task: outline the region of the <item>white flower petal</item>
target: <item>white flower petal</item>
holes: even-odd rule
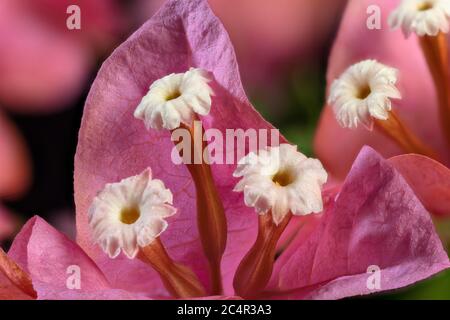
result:
[[[235,186],[234,191],[243,192],[245,204],[250,207],[254,207],[256,212],[260,214],[267,214],[270,210],[275,224],[279,224],[290,211],[296,215],[303,215],[321,211],[322,207],[321,186],[327,181],[327,174],[319,160],[308,158],[296,150],[296,147],[288,144],[282,144],[278,147],[272,147],[267,150],[261,150],[257,153],[251,153],[242,160],[234,173],[234,177],[243,177]],[[249,159],[256,160],[249,163]]]
[[[184,73],[173,74],[173,73],[155,81],[150,87],[148,93],[144,96],[134,112],[134,117],[144,121],[145,125],[148,129],[152,128],[158,130],[163,128],[171,130],[178,128],[183,123],[190,126],[195,113],[204,116],[209,114],[211,106],[211,96],[214,93],[208,83],[210,80],[204,70],[191,68],[190,70]]]
[[[405,36],[408,37],[411,33],[415,33],[419,36],[436,36],[439,32],[448,33],[449,29],[450,7],[450,0],[403,0],[400,4],[390,15],[388,21],[389,24],[392,29],[401,28]]]
[[[172,193],[166,188],[161,180],[156,179],[152,180],[151,171],[148,169],[138,175],[124,179],[117,183],[107,184],[104,188],[94,199],[89,210],[89,221],[95,240],[111,258],[117,257],[122,250],[126,256],[131,259],[135,258],[140,246],[147,246],[167,228],[167,223],[164,219],[176,213],[176,209],[171,206],[173,198]]]
[[[391,109],[391,103],[390,99],[401,99],[401,94],[395,86],[398,70],[386,66],[374,60],[365,60],[351,66],[337,79],[332,84],[328,100],[328,102],[332,107],[338,122],[342,127],[349,128],[356,128],[360,123],[370,130],[373,124],[373,118],[385,120],[388,118],[388,113]]]

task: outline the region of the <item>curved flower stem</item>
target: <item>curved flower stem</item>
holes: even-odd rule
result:
[[[259,216],[259,226],[257,239],[252,247],[241,262],[236,272],[233,282],[236,294],[245,298],[250,298],[255,296],[264,289],[271,277],[276,250],[277,243],[288,224],[291,218],[290,212],[278,226],[273,221],[271,212]]]
[[[394,140],[397,144],[401,146],[403,150],[407,153],[414,153],[423,155],[429,157],[433,159],[438,160],[438,156],[436,152],[427,146],[405,125],[394,111],[390,111],[389,118],[386,120],[375,120],[375,126],[383,133]]]
[[[37,294],[33,287],[31,278],[24,270],[11,259],[7,256],[5,252],[0,248],[0,272],[4,274],[12,283],[24,293],[32,298],[36,298]]]
[[[223,293],[221,270],[221,262],[222,256],[225,250],[227,238],[227,223],[223,205],[217,190],[212,173],[210,165],[204,162],[204,152],[207,146],[203,139],[203,128],[197,120],[192,128],[182,124],[182,128],[189,130],[191,138],[191,161],[186,165],[193,179],[196,189],[197,203],[197,223],[200,237],[204,252],[210,266],[211,291],[213,295],[219,295]]]
[[[450,98],[449,94],[450,86],[450,82],[448,76],[448,70],[449,66],[448,57],[447,35],[441,32],[436,36],[427,36],[419,37],[419,41],[423,51],[435,84],[439,105],[440,116],[441,122],[441,126],[450,148]]]
[[[157,238],[149,245],[141,249],[140,256],[141,260],[149,263],[159,274],[167,290],[176,298],[186,298],[204,296],[206,293],[202,285],[195,274],[188,268],[180,264],[174,263],[167,253],[159,238]]]

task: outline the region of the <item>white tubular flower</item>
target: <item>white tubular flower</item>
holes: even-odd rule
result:
[[[337,79],[332,83],[328,99],[328,104],[332,106],[337,120],[342,127],[349,128],[356,128],[360,122],[371,131],[373,124],[373,118],[381,120],[387,120],[391,109],[391,99],[400,99],[401,95],[395,85],[397,81],[397,70],[382,64],[374,60],[365,60],[351,66]]]
[[[282,144],[278,147],[271,147],[265,150],[259,150],[258,154],[252,153],[241,159],[233,175],[242,178],[235,187],[234,192],[244,192],[245,204],[250,207],[254,207],[257,213],[265,214],[271,211],[274,223],[278,225],[289,212],[295,215],[304,215],[321,212],[323,208],[321,188],[327,179],[327,174],[319,160],[309,158],[297,151],[297,147],[287,144]]]
[[[390,14],[388,22],[391,28],[395,29],[401,27],[406,38],[412,33],[415,33],[419,36],[436,36],[439,32],[448,33],[449,31],[450,5],[450,0],[403,0],[399,6]]]
[[[167,228],[168,224],[164,219],[175,214],[176,210],[172,205],[172,192],[166,188],[161,180],[151,178],[151,170],[147,169],[141,174],[124,179],[117,183],[107,184],[101,192],[95,197],[89,210],[89,223],[93,230],[94,239],[111,258],[117,257],[122,249],[128,258],[133,259],[138,252],[139,248],[147,246]]]
[[[207,76],[206,72],[200,69],[191,69],[185,73],[171,74],[155,81],[150,87],[148,92],[143,98],[134,113],[135,118],[143,120],[147,128],[160,129],[164,128],[171,130],[178,128],[182,122],[183,124],[190,125],[193,119],[194,113],[196,113],[203,116],[209,114],[211,106],[211,96],[213,92],[208,83],[210,80]]]

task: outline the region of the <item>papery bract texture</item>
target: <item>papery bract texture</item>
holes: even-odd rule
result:
[[[389,162],[380,157],[373,149],[366,147],[360,153],[334,202],[329,204],[320,222],[308,236],[298,236],[276,262],[275,268],[267,295],[272,298],[338,299],[350,296],[374,293],[381,290],[390,290],[409,285],[450,267],[449,260],[436,233],[429,215],[404,179]],[[379,288],[367,285],[369,277],[375,275],[368,272],[371,266],[378,268],[380,283]]]
[[[94,244],[87,219],[87,210],[94,196],[106,184],[137,174],[149,166],[152,170],[155,178],[163,180],[174,196],[174,206],[179,208],[179,213],[168,221],[168,228],[161,238],[173,259],[191,267],[208,288],[207,260],[203,255],[196,224],[195,186],[188,171],[183,165],[175,165],[171,159],[173,144],[168,131],[146,130],[143,123],[133,117],[134,111],[151,84],[156,80],[168,74],[185,72],[191,67],[204,69],[212,75],[211,85],[214,91],[210,115],[202,117],[204,129],[217,128],[224,134],[226,129],[240,128],[273,129],[251,106],[242,87],[234,52],[228,36],[220,22],[213,14],[204,0],[170,1],[150,20],[137,31],[105,61],[93,85],[86,103],[75,161],[75,197],[77,213],[78,242],[99,265],[113,284],[117,287],[126,287],[131,290],[163,296],[167,294],[155,272],[138,260],[130,260],[122,256],[112,261]],[[228,243],[222,262],[222,270],[226,295],[232,292],[231,281],[237,265],[256,237],[257,218],[252,209],[245,207],[242,195],[231,192],[237,180],[231,177],[235,166],[214,164],[212,169],[219,193],[223,201],[228,221]]]
[[[446,164],[450,163],[450,154],[439,125],[437,102],[433,81],[424,58],[416,37],[405,39],[400,30],[390,31],[386,21],[389,14],[397,5],[397,1],[372,0],[349,0],[330,58],[327,76],[327,93],[333,81],[339,77],[346,68],[353,64],[366,59],[374,59],[399,70],[398,88],[402,96],[402,100],[394,101],[393,108],[416,135],[436,150]],[[325,105],[315,139],[315,150],[317,155],[331,175],[343,179],[350,168],[356,156],[363,145],[368,145],[373,147],[385,157],[389,157],[403,153],[401,149],[393,142],[377,131],[369,131],[362,127],[355,130],[351,130],[340,127],[330,107]],[[377,5],[381,10],[381,29],[369,29],[367,25],[368,16],[367,9],[370,5]]]
[[[101,271],[96,265],[93,260],[86,255],[80,247],[40,218],[35,217],[28,221],[14,241],[8,255],[12,259],[30,275],[38,299],[138,299],[144,296],[134,295],[122,290],[113,289]],[[78,284],[76,277],[80,276]]]
[[[389,161],[403,176],[409,184],[423,204],[430,212],[438,216],[446,217],[450,217],[450,169],[436,161],[421,155],[410,154],[393,157]]]

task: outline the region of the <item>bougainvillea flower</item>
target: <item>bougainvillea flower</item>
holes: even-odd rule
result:
[[[359,154],[337,196],[326,208],[320,221],[307,237],[301,236],[296,238],[275,263],[275,270],[267,291],[267,297],[280,298],[337,299],[352,295],[368,294],[381,290],[390,290],[411,284],[449,267],[449,260],[435,231],[429,215],[399,172],[372,149],[365,147]],[[371,270],[380,271],[379,288],[369,286],[367,281]]]
[[[124,290],[112,287],[98,266],[83,251],[79,246],[39,217],[34,217],[27,222],[15,239],[7,255],[0,249],[0,299],[62,299],[67,300],[80,299],[84,300],[89,299],[149,299],[145,292],[139,293],[127,291],[127,284]],[[131,289],[136,285],[132,283],[139,281],[138,277],[129,277]],[[228,297],[205,297],[209,299],[225,299]]]
[[[375,127],[372,131],[363,126],[353,129],[343,128],[338,121],[332,107],[336,108],[334,100],[330,101],[324,108],[315,139],[315,152],[331,175],[338,179],[344,178],[357,154],[363,145],[368,145],[378,150],[385,158],[407,153],[417,153],[424,154],[448,166],[450,162],[450,149],[446,141],[444,131],[441,125],[441,114],[432,76],[416,36],[407,38],[399,30],[391,31],[387,21],[389,16],[401,1],[349,1],[330,57],[327,78],[327,96],[331,94],[332,84],[344,74],[347,69],[361,62],[371,59],[395,69],[397,79],[395,87],[402,96],[395,94],[395,98],[383,107],[388,111],[392,102],[392,110],[389,114],[389,121],[379,120],[370,115],[376,123]],[[369,28],[367,9],[371,4],[380,7],[380,29]],[[429,169],[437,167],[435,174],[443,173],[445,169],[440,169],[429,159],[421,162],[431,162],[425,166]],[[387,90],[385,86],[384,89],[371,88],[367,99],[371,98],[370,93],[376,94],[378,90]],[[438,180],[445,181],[443,175],[435,182],[439,184]],[[388,95],[395,93],[390,88],[391,92],[383,91]],[[344,105],[347,101],[341,100],[339,104]],[[343,143],[335,143],[336,139]],[[438,188],[445,188],[443,184]],[[419,191],[425,189],[419,187]]]
[[[152,235],[159,250],[166,251],[163,259],[171,259],[194,273],[207,295],[219,288],[226,295],[234,295],[233,280],[238,267],[256,239],[257,231],[266,228],[259,226],[254,208],[245,206],[243,194],[232,191],[239,180],[233,177],[237,161],[229,164],[209,163],[200,165],[174,162],[173,151],[180,157],[171,138],[172,127],[178,125],[191,133],[189,119],[197,119],[201,130],[215,129],[222,133],[229,129],[273,129],[252,107],[243,91],[232,45],[225,30],[205,0],[168,1],[157,14],[140,28],[105,61],[93,85],[85,106],[75,162],[75,198],[77,213],[77,242],[102,271],[111,286],[135,294],[143,294],[155,298],[168,298],[168,284],[162,280],[139,253],[135,258],[121,254],[111,259],[96,242],[102,233],[94,233],[95,225],[89,223],[89,210],[99,195],[105,200],[104,192],[124,183],[119,192],[108,198],[108,205],[120,203],[110,200],[119,196],[122,204],[101,218],[120,219],[142,231],[138,223],[146,200],[144,183],[138,189],[132,181],[148,168],[152,170],[152,179],[160,179],[173,196],[173,201],[163,201],[178,209],[178,214],[165,218],[167,228]],[[413,283],[448,267],[448,259],[434,231],[430,218],[402,177],[371,149],[365,149],[355,165],[354,170],[338,197],[329,196],[324,217],[307,226],[308,236],[294,237],[306,239],[302,247],[308,249],[308,257],[297,256],[295,263],[301,264],[302,259],[311,266],[317,244],[308,239],[317,239],[319,230],[326,243],[316,255],[331,271],[313,275],[315,279],[301,278],[313,285],[318,281],[343,280],[373,264],[377,264],[388,273],[386,288],[390,289]],[[201,99],[207,108],[194,108],[182,80],[191,68],[204,70],[208,74],[212,91],[210,105],[203,95]],[[208,249],[201,237],[215,244],[222,235],[203,230],[205,221],[221,224],[226,233],[226,249],[220,257],[220,286],[215,286],[209,273],[213,273]],[[336,298],[366,293],[361,287],[367,283],[361,276],[336,287]],[[302,170],[313,169],[316,173],[291,191],[306,185],[321,185],[326,177],[315,161],[305,161]],[[293,277],[292,285],[300,286],[297,269],[290,267],[289,273],[275,271],[274,276]],[[215,214],[225,214],[225,219],[211,219],[201,210],[212,202]],[[304,212],[297,201],[290,201],[289,205],[298,206],[298,214],[316,212],[320,204],[316,203]],[[289,173],[277,177],[273,183],[283,187],[291,182]],[[349,252],[355,260],[362,252],[362,260],[350,266],[345,259]],[[276,289],[280,295],[293,288],[281,281]],[[271,214],[267,213],[272,230],[279,236]],[[147,242],[138,244],[141,252],[147,257]],[[293,163],[303,162],[305,158],[295,155]],[[311,189],[306,200],[316,197],[316,192]],[[124,247],[128,242],[120,240],[114,244]],[[237,152],[234,144],[232,149],[218,154]],[[252,292],[252,296],[259,296],[262,292]],[[161,95],[155,95],[155,85]],[[393,242],[401,251],[394,250]]]
[[[2,40],[0,47],[0,101],[5,105],[21,112],[51,111],[66,106],[69,101],[78,95],[90,69],[95,64],[95,49],[104,51],[105,47],[109,47],[120,30],[122,22],[115,3],[111,0],[91,1],[54,1],[40,0],[36,1],[6,0],[0,4],[0,36]],[[81,11],[81,30],[69,30],[66,25],[66,19],[70,16],[66,11],[69,5],[77,4]]]
[[[156,179],[164,178],[164,183],[173,193],[173,205],[181,211],[169,223],[169,227],[160,238],[172,258],[196,271],[199,278],[206,288],[210,287],[207,259],[203,255],[202,245],[196,226],[196,189],[188,169],[184,166],[174,164],[171,158],[171,151],[174,147],[169,130],[147,130],[143,122],[133,117],[135,110],[153,82],[172,73],[184,73],[192,67],[208,71],[214,79],[210,83],[214,92],[210,113],[202,118],[204,129],[213,128],[224,133],[226,129],[273,129],[251,106],[242,88],[233,48],[223,27],[217,18],[213,15],[205,1],[170,1],[149,21],[114,52],[103,65],[94,83],[86,103],[75,161],[75,197],[77,213],[78,243],[97,262],[116,286],[120,287],[124,280],[123,274],[138,278],[134,289],[140,291],[155,290],[155,294],[167,294],[155,272],[148,272],[148,266],[140,261],[127,259],[121,256],[112,261],[93,241],[92,230],[88,223],[88,210],[96,194],[108,183],[116,182],[135,175],[150,167]],[[225,293],[232,293],[232,279],[240,257],[247,251],[257,231],[255,220],[249,218],[252,210],[239,200],[239,195],[233,192],[235,181],[232,175],[234,169],[232,165],[211,164],[211,171],[217,184],[215,188],[221,196],[228,221],[228,234],[233,235],[228,240],[221,266]]]
[[[338,195],[327,201],[324,214],[308,223],[275,262],[275,270],[269,285],[260,297],[275,299],[333,299],[394,289],[411,284],[449,267],[450,263],[435,232],[428,214],[402,177],[389,162],[384,160],[370,148],[365,148],[359,156]],[[149,269],[135,276],[123,268],[121,273],[114,272],[113,278],[121,275],[120,288],[112,284],[111,278],[76,244],[37,216],[28,221],[14,241],[7,255],[0,250],[0,299],[133,299],[168,298],[157,294],[164,290],[158,288],[135,290],[139,282]],[[371,287],[367,285],[370,274],[368,268],[376,266],[380,276],[379,287]],[[228,299],[237,297],[210,296],[203,299]]]

